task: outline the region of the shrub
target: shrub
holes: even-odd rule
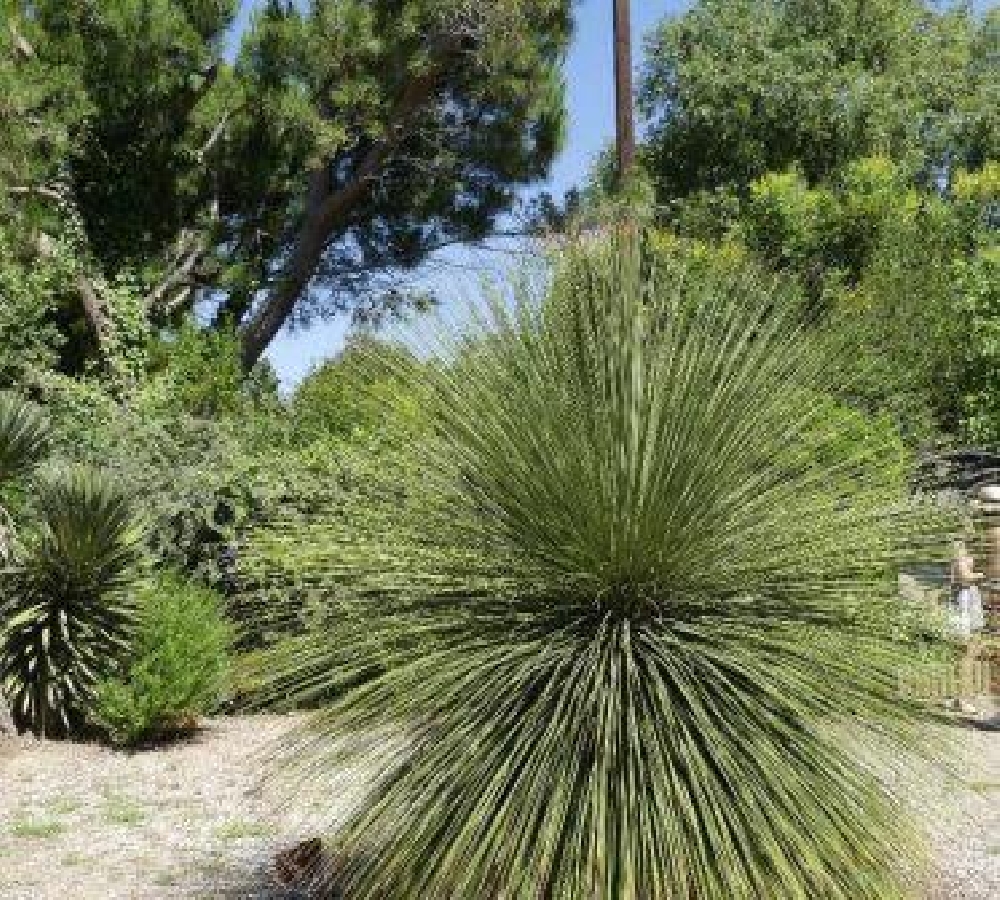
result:
[[[254,393],[261,388],[270,393],[276,392],[276,384],[261,384],[261,375],[266,383],[268,376],[259,368],[249,380],[245,376],[239,359],[239,341],[235,332],[203,330],[190,322],[153,344],[151,356],[152,377],[146,385],[147,403],[178,412],[182,411],[198,417],[210,417],[243,412],[252,401]]]
[[[94,719],[115,743],[129,745],[142,740],[192,728],[199,716],[212,710],[222,698],[227,682],[230,629],[224,617],[220,598],[211,590],[171,575],[160,577],[140,594],[139,621],[134,655],[123,675],[105,680],[98,688]]]
[[[919,710],[898,698],[898,666],[916,650],[898,635],[897,559],[912,546],[933,546],[945,524],[906,498],[899,443],[880,427],[850,426],[836,403],[809,400],[831,395],[839,370],[828,347],[802,331],[796,299],[736,277],[668,278],[633,240],[612,248],[568,251],[552,293],[510,304],[506,295],[454,341],[432,386],[435,435],[424,454],[441,502],[426,509],[421,533],[356,534],[329,563],[359,590],[334,598],[327,630],[280,664],[285,688],[341,683],[368,672],[371,680],[329,704],[284,756],[294,786],[355,753],[347,734],[396,733],[376,747],[384,778],[330,847],[331,858],[346,860],[336,888],[351,897],[727,898],[798,897],[882,900],[902,894],[894,863],[914,847],[898,806],[850,750],[869,732],[905,737]]]
[[[0,686],[11,701],[13,717],[19,729],[31,728],[39,736],[65,736],[84,725],[96,682],[113,671],[129,651],[134,609],[128,590],[134,566],[140,560],[140,536],[127,491],[100,473],[80,468],[56,473],[39,481],[35,501],[42,523],[25,541],[23,559],[5,582],[5,619],[0,637]]]
[[[177,568],[216,585],[222,580],[218,564],[219,554],[235,542],[238,531],[253,511],[260,496],[251,472],[258,459],[247,450],[245,434],[256,429],[258,420],[249,412],[238,420],[205,420],[161,405],[158,399],[138,392],[121,405],[110,401],[101,406],[99,392],[69,396],[63,385],[46,400],[53,419],[56,453],[80,463],[99,466],[127,487],[146,512],[146,548],[157,567]],[[265,477],[271,474],[263,464],[259,464]]]

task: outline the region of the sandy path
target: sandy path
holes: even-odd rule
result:
[[[972,727],[949,729],[948,745],[956,777],[950,778],[916,765],[903,780],[906,787],[904,795],[925,823],[934,854],[935,875],[933,885],[928,894],[929,900],[998,900],[1000,896],[1000,715],[982,716]]]
[[[320,820],[320,797],[311,810],[307,802],[291,814],[277,811],[253,790],[266,749],[301,720],[295,717],[261,716],[214,719],[195,740],[133,754],[116,753],[99,746],[0,738],[0,897],[4,900],[111,900],[115,898],[290,897],[270,881],[273,853],[315,833]]]

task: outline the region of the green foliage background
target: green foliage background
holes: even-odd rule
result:
[[[642,174],[655,194],[653,218],[671,233],[723,247],[740,244],[768,269],[788,273],[800,283],[808,310],[828,313],[841,325],[870,338],[862,348],[865,373],[844,397],[892,415],[913,445],[929,449],[942,444],[996,446],[1000,438],[996,344],[996,255],[1000,240],[1000,118],[1000,11],[989,7],[978,16],[967,6],[936,7],[918,0],[876,2],[789,0],[771,4],[744,0],[702,0],[682,15],[664,21],[647,43],[640,102],[650,127],[642,153]]]

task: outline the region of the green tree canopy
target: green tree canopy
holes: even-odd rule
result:
[[[854,401],[890,411],[913,441],[942,438],[992,444],[1000,439],[1000,390],[995,332],[1000,303],[995,284],[1000,202],[1000,9],[978,16],[970,5],[942,7],[920,2],[703,0],[682,16],[664,21],[649,43],[641,101],[651,124],[642,159],[654,189],[658,221],[681,236],[742,247],[765,266],[796,278],[812,311],[832,315],[840,325],[868,333],[859,345],[870,357],[852,386]]]
[[[77,319],[98,338],[84,347],[84,357],[113,345],[120,318],[113,287],[125,283],[141,297],[141,318],[153,327],[177,323],[202,299],[217,304],[217,323],[240,329],[243,363],[250,368],[284,324],[347,310],[369,317],[407,301],[398,278],[441,245],[484,238],[514,200],[516,188],[544,175],[562,134],[563,90],[559,66],[571,31],[570,0],[499,0],[479,5],[462,0],[316,0],[307,4],[273,0],[260,4],[231,64],[222,52],[238,6],[235,0],[43,0],[5,0],[11,32],[0,37],[0,83],[6,90],[0,172],[4,204],[15,204],[52,238],[71,232],[81,282],[73,284]]]
[[[649,42],[641,102],[653,128],[645,153],[663,201],[729,186],[744,186],[767,172],[798,165],[811,183],[828,178],[847,162],[860,157],[885,155],[904,162],[912,175],[951,160],[974,169],[999,155],[1000,131],[997,42],[1000,11],[978,19],[967,4],[945,9],[916,0],[702,0],[682,17],[666,20]]]

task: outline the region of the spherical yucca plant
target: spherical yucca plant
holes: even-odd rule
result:
[[[10,701],[18,729],[31,729],[38,736],[66,736],[85,724],[96,684],[115,671],[127,652],[134,618],[133,604],[126,589],[139,555],[139,537],[130,497],[124,488],[105,475],[86,469],[71,469],[39,480],[35,501],[42,521],[27,541],[23,558],[9,579],[5,620],[0,631],[0,686]]]
[[[391,530],[330,526],[330,565],[345,587],[327,624],[276,656],[273,680],[284,692],[369,679],[325,709],[281,750],[282,770],[302,791],[364,749],[375,783],[369,798],[327,844],[326,884],[353,898],[636,900],[795,898],[882,900],[906,893],[902,875],[918,845],[895,801],[854,752],[870,735],[906,741],[922,710],[898,695],[898,670],[914,650],[897,632],[896,566],[906,556],[933,552],[949,522],[908,495],[909,456],[893,432],[832,400],[844,347],[804,325],[794,298],[742,275],[705,275],[692,284],[658,266],[635,237],[564,252],[552,287],[538,300],[500,298],[450,342],[432,381],[435,438],[425,449],[426,479],[434,498]]]

